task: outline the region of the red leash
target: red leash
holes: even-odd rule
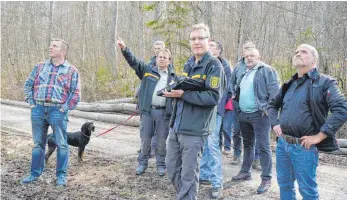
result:
[[[96,137],[98,137],[107,133],[122,125],[133,117],[137,112],[136,110],[130,117],[121,123],[114,127],[105,131],[106,132],[103,132],[97,135]]]

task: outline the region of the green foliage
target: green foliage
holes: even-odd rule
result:
[[[178,42],[179,46],[181,46],[188,50],[190,50],[190,45],[188,40],[186,38],[185,40],[181,40]]]
[[[311,43],[315,40],[316,36],[312,29],[312,26],[309,26],[306,30],[298,35],[296,39],[296,46],[297,46],[303,43]]]
[[[157,1],[156,3],[150,4],[144,4],[143,9],[141,10],[146,11],[154,11],[158,3]]]
[[[111,72],[109,68],[101,66],[101,68],[100,66],[96,72],[96,79],[98,84],[103,87],[105,86],[114,79],[111,74]]]
[[[189,47],[188,40],[183,40],[180,37],[180,33],[188,26],[187,21],[188,16],[191,10],[188,2],[175,2],[171,1],[166,3],[166,9],[159,13],[158,17],[154,20],[149,20],[151,21],[146,22],[146,26],[151,29],[156,33],[164,37],[165,38],[165,42],[169,48],[174,44],[178,44],[180,46],[185,48]],[[153,4],[146,4],[143,8],[144,12],[145,11],[151,12],[155,10],[159,3]]]
[[[174,63],[175,69],[176,74],[181,75],[181,74],[183,70],[184,65],[188,59],[190,57],[186,56],[182,55],[183,56],[178,56],[178,57],[174,59]]]
[[[146,26],[153,29],[154,28],[158,26],[158,21],[156,20],[150,20],[152,21],[148,21],[146,24]]]
[[[272,63],[271,66],[275,68],[278,74],[279,79],[281,84],[290,79],[292,75],[294,75],[296,73],[296,69],[294,68],[290,62],[282,60],[280,60]]]
[[[158,22],[160,21],[154,20],[150,20],[152,21],[148,21],[146,24],[146,26],[152,29],[153,30],[162,30],[164,28],[164,24],[160,23]]]

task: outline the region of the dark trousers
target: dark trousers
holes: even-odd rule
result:
[[[194,136],[175,133],[173,129],[170,129],[170,133],[167,140],[167,153],[166,160],[167,172],[168,176],[176,191],[176,200],[196,200],[199,186],[199,165],[201,158],[204,146],[207,136]]]
[[[240,112],[238,116],[239,117],[240,127],[242,133],[244,149],[244,154],[242,167],[240,172],[246,173],[250,173],[251,166],[254,159],[255,138],[259,144],[259,150],[260,162],[262,170],[261,178],[264,180],[271,180],[272,162],[272,158],[270,144],[270,122],[268,116],[264,115],[262,111],[258,111],[253,113],[248,113]]]
[[[152,137],[156,134],[157,138],[156,159],[156,163],[157,167],[165,167],[166,145],[166,140],[168,136],[169,130],[169,120],[165,118],[165,109],[151,109],[150,115],[141,115],[140,135],[141,139],[141,151],[138,158],[139,165],[148,165],[148,161],[150,154]]]
[[[233,134],[232,139],[233,137],[233,142],[234,156],[237,157],[241,156],[242,150],[242,135],[241,133],[240,126],[237,114],[235,113],[234,123]]]

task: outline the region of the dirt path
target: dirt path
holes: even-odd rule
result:
[[[30,109],[1,105],[1,199],[122,199],[156,200],[169,199],[174,199],[174,190],[166,176],[161,178],[156,175],[155,162],[151,159],[146,173],[141,176],[136,176],[135,171],[137,164],[136,152],[139,148],[138,128],[122,126],[99,138],[92,138],[86,149],[85,162],[79,166],[77,159],[77,152],[76,148],[71,147],[68,175],[68,188],[55,188],[55,153],[38,183],[23,186],[19,184],[20,179],[29,172],[32,143],[31,136]],[[345,200],[347,196],[347,185],[346,158],[320,154],[321,160],[318,170],[318,181],[321,200]],[[254,171],[252,175],[253,180],[244,182],[232,182],[230,178],[238,172],[239,166],[230,165],[230,158],[223,157],[224,193],[224,199],[235,199],[250,200],[255,199],[260,200],[279,199],[279,189],[276,182],[275,168],[273,166],[273,182],[269,192],[262,195],[256,195],[255,192],[260,182],[260,172]],[[74,131],[79,130],[85,119],[69,117],[68,131]],[[95,121],[96,130],[93,136],[115,125]],[[200,186],[199,199],[208,199],[209,186]],[[300,200],[300,194],[296,194]]]

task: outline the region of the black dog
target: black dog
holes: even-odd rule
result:
[[[92,131],[95,131],[95,127],[93,123],[94,122],[87,122],[82,125],[81,130],[82,131],[72,132],[68,132],[67,135],[67,139],[68,145],[74,146],[79,148],[78,155],[78,160],[79,162],[83,161],[83,155],[85,147],[89,142]],[[47,163],[49,158],[56,148],[56,142],[52,132],[51,134],[47,135],[48,150],[47,154],[45,156],[46,163]]]

